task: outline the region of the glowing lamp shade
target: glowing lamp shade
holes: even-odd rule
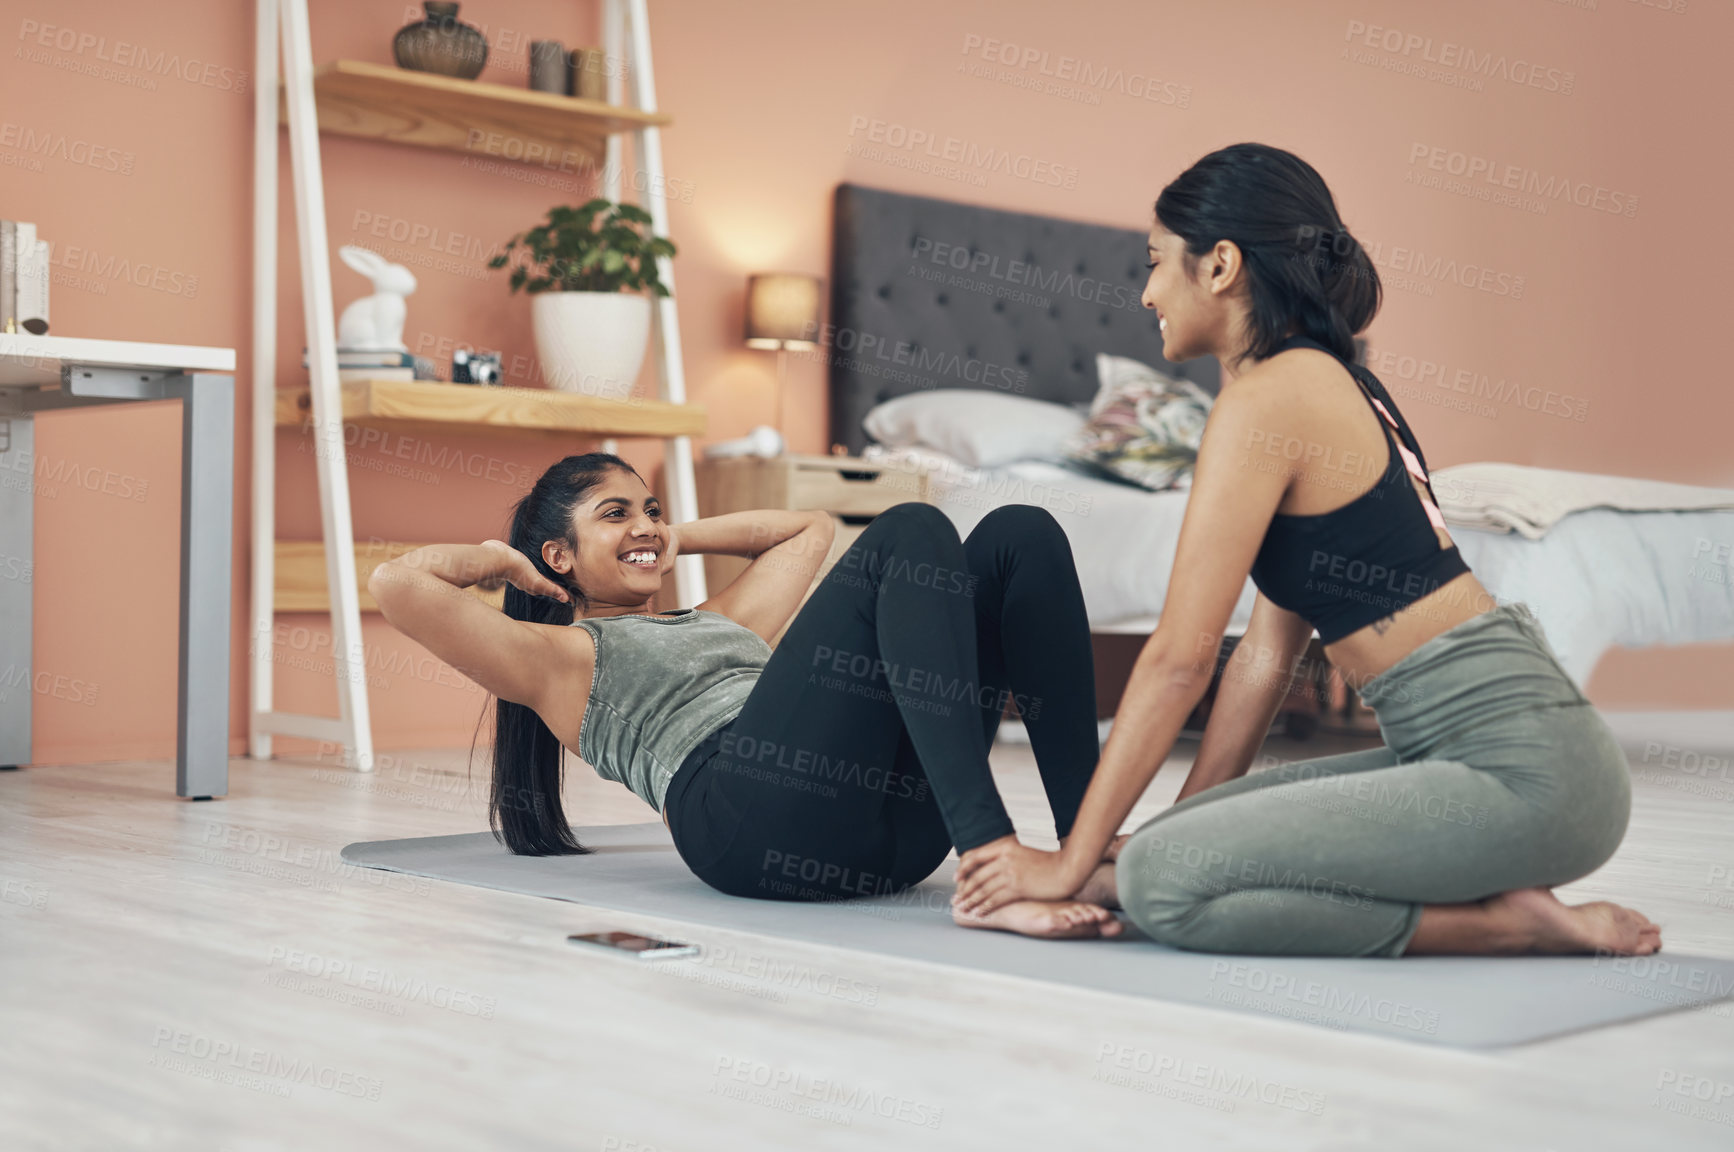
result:
[[[781,351],[792,349],[807,350],[815,348],[820,319],[820,279],[806,275],[786,273],[766,273],[749,276],[745,314],[745,342],[751,348]]]

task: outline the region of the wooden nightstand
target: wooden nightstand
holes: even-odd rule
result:
[[[834,542],[814,582],[814,586],[875,516],[894,505],[906,502],[929,502],[929,486],[926,472],[905,466],[891,466],[850,457],[788,454],[775,458],[745,457],[701,459],[695,463],[700,518],[762,508],[829,511],[837,523]],[[741,557],[705,555],[706,585],[713,596],[735,578],[749,563]]]

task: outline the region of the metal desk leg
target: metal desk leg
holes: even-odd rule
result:
[[[179,394],[183,402],[179,686],[176,795],[207,799],[228,793],[228,764],[233,471],[235,425],[233,376],[195,373],[170,377],[164,382],[167,395]]]
[[[0,769],[21,767],[31,761],[33,602],[33,510],[34,484],[33,417],[28,414],[0,415]]]

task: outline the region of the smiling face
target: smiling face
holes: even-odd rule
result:
[[[1240,249],[1233,241],[1222,240],[1200,257],[1188,256],[1183,238],[1156,221],[1147,239],[1147,259],[1151,271],[1140,302],[1158,313],[1164,338],[1163,357],[1176,363],[1208,354],[1224,359],[1231,335],[1245,319],[1246,277]]]
[[[660,502],[635,473],[612,468],[572,511],[571,530],[578,547],[576,556],[563,542],[549,541],[543,544],[543,558],[558,572],[571,574],[589,602],[582,612],[587,616],[649,611],[650,600],[662,586],[661,563],[670,538]]]

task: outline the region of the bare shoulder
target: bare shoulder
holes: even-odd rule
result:
[[[1322,366],[1291,361],[1289,351],[1250,367],[1222,389],[1213,404],[1206,432],[1214,431],[1217,450],[1235,457],[1248,452],[1259,455],[1269,446],[1296,434],[1309,414],[1309,398],[1316,400],[1323,371]]]
[[[1329,441],[1343,437],[1346,419],[1349,438],[1375,451],[1381,443],[1376,421],[1368,421],[1359,415],[1368,409],[1358,383],[1342,362],[1324,351],[1307,347],[1288,349],[1246,370],[1223,394],[1233,393],[1247,417],[1275,435],[1287,435]]]
[[[1241,374],[1225,392],[1238,392],[1243,402],[1259,404],[1271,411],[1291,411],[1298,414],[1308,410],[1307,400],[1317,397],[1316,384],[1347,380],[1353,386],[1352,378],[1340,362],[1328,353],[1309,347],[1286,349],[1254,365]]]

